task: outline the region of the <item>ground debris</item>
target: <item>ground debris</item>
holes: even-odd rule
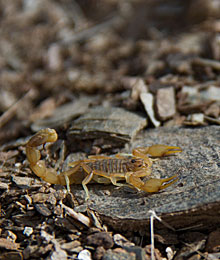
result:
[[[15,250],[19,248],[19,244],[12,241],[8,239],[4,238],[0,238],[0,248],[3,248],[11,250]]]
[[[186,120],[184,122],[185,125],[198,126],[202,126],[206,125],[205,120],[204,114],[200,113],[194,113],[196,114],[191,114],[187,116]]]
[[[80,98],[79,98],[73,102],[67,103],[55,109],[50,117],[48,117],[41,119],[35,121],[31,126],[33,131],[38,131],[43,128],[51,127],[53,128],[57,127],[61,127],[69,122],[74,119],[85,113],[88,109],[89,104],[93,102],[95,98],[89,97],[84,96]]]
[[[34,205],[36,210],[37,210],[37,212],[46,217],[50,216],[52,213],[50,209],[48,208],[46,204],[36,204]]]
[[[29,188],[31,185],[34,179],[29,177],[25,177],[13,176],[13,181],[18,187],[22,189],[27,188]]]
[[[125,249],[117,248],[113,250],[110,249],[104,254],[102,259],[105,260],[117,259],[118,260],[135,260],[136,258],[136,257],[135,253],[131,252],[127,252]],[[143,260],[143,258],[140,259]]]
[[[91,252],[89,250],[85,249],[83,250],[78,254],[77,259],[82,260],[92,260],[91,256]]]
[[[113,239],[108,233],[104,232],[99,232],[87,236],[86,240],[86,244],[90,245],[91,246],[101,246],[105,248],[106,249],[112,248],[114,244]]]
[[[130,246],[134,246],[135,244],[131,242],[120,234],[116,234],[113,236],[114,242],[117,246],[125,247],[124,246],[128,247]]]
[[[8,190],[9,188],[9,184],[8,184],[4,182],[1,182],[0,180],[0,190]]]
[[[216,253],[220,251],[220,229],[218,229],[214,231],[209,234],[208,239],[206,245],[206,250],[207,252]]]

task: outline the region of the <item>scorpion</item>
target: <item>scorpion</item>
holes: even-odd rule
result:
[[[28,140],[26,147],[26,156],[32,170],[36,175],[48,183],[55,184],[66,185],[68,193],[70,190],[70,184],[82,184],[86,196],[85,200],[89,200],[89,192],[86,185],[91,181],[96,183],[109,184],[111,183],[116,186],[128,186],[131,188],[135,188],[140,191],[151,193],[157,192],[168,187],[178,180],[177,175],[162,179],[150,178],[151,172],[151,167],[154,159],[147,156],[148,154],[152,157],[161,157],[174,154],[183,150],[179,147],[157,144],[147,147],[140,147],[133,149],[132,154],[125,154],[127,155],[118,154],[113,157],[101,155],[93,155],[88,157],[87,159],[75,161],[70,164],[70,169],[59,174],[57,174],[56,170],[52,168],[47,168],[45,162],[41,158],[40,150],[38,150],[38,146],[44,145],[49,142],[54,142],[58,139],[58,135],[54,129],[47,128],[39,131]],[[148,177],[146,181],[143,180],[144,177]]]

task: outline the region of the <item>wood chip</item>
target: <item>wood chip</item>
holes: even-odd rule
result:
[[[124,237],[120,234],[115,234],[113,237],[114,243],[119,246],[124,247],[124,246],[128,247],[136,245],[135,244],[131,242],[126,238]]]
[[[36,204],[34,205],[36,210],[42,215],[47,217],[51,215],[52,213],[49,209],[45,204]]]
[[[0,161],[6,161],[11,158],[17,155],[18,155],[18,151],[11,151],[13,150],[6,152],[0,152]]]
[[[20,189],[26,188],[26,189],[30,187],[33,181],[33,178],[25,177],[13,176],[12,179],[15,184],[20,188],[22,188]]]
[[[155,127],[159,127],[160,125],[160,123],[155,117],[153,106],[153,95],[150,93],[141,93],[140,97],[141,101],[142,102],[147,113],[151,121]]]
[[[200,113],[194,113],[196,114],[189,115],[185,121],[184,122],[185,125],[190,125],[194,126],[205,125],[204,118],[204,114]]]
[[[19,244],[12,241],[8,239],[4,238],[0,238],[0,248],[4,248],[10,250],[17,250],[19,248]]]
[[[0,182],[0,190],[8,190],[9,188],[9,184],[2,182]]]
[[[77,240],[73,240],[75,241],[70,241],[72,242],[62,244],[61,247],[62,249],[67,250],[71,252],[76,252],[75,249],[76,248],[80,246],[81,246],[81,242]]]
[[[164,121],[174,116],[176,112],[175,97],[175,92],[173,87],[170,87],[166,88],[162,88],[158,89],[156,96],[156,110],[160,119]]]
[[[216,103],[212,103],[214,104],[211,104],[205,112],[205,115],[211,117],[218,118],[219,115],[220,117],[220,104]]]
[[[56,199],[53,193],[46,194],[44,193],[36,193],[38,194],[34,194],[31,196],[34,203],[42,203],[47,202],[54,205],[56,204]]]

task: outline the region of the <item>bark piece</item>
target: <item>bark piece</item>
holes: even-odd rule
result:
[[[168,119],[173,117],[175,114],[176,113],[175,96],[174,88],[173,87],[169,87],[167,88],[162,88],[158,89],[156,96],[156,105],[158,116],[160,119],[164,121]]]

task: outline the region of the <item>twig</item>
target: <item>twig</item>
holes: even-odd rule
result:
[[[154,243],[154,225],[153,227],[154,214],[155,212],[151,210],[150,211],[151,214],[150,219],[150,226],[151,242],[151,260],[155,260],[154,254],[155,256],[155,252],[154,248],[155,250]]]
[[[211,68],[219,71],[220,69],[220,62],[215,60],[206,59],[202,58],[195,58],[193,61],[194,64],[202,66],[206,66],[211,67]]]
[[[152,216],[153,214],[153,217],[162,223],[164,223],[162,224],[173,231],[176,231],[173,227],[159,217],[157,215],[155,211],[154,210],[150,210],[148,211]]]
[[[100,24],[94,26],[90,28],[83,30],[79,32],[74,33],[73,35],[67,38],[62,40],[60,43],[65,45],[66,44],[72,44],[72,43],[80,41],[85,40],[91,37],[95,34],[104,30],[109,27],[110,27],[114,24],[118,22],[119,18],[114,16],[114,17]]]
[[[165,226],[174,231],[176,230],[168,224],[159,217],[157,215],[155,211],[153,210],[149,210],[148,212],[150,215],[150,226],[151,242],[151,260],[155,260],[155,255],[154,238],[154,228],[153,224],[154,218],[161,222]]]
[[[75,219],[88,227],[92,226],[91,225],[91,220],[86,216],[81,213],[78,213],[71,208],[63,204],[60,205],[66,210],[69,215]]]
[[[0,120],[0,127],[2,127],[4,125],[14,116],[21,105],[26,99],[31,97],[32,95],[33,97],[34,91],[33,89],[30,89],[23,97],[14,104],[6,111],[1,115]]]
[[[67,2],[67,8],[65,8],[66,13],[68,13],[70,17],[73,17],[74,19],[75,28],[80,28],[85,24],[87,23],[87,20],[85,15],[79,4],[74,0],[70,1],[72,2]]]

